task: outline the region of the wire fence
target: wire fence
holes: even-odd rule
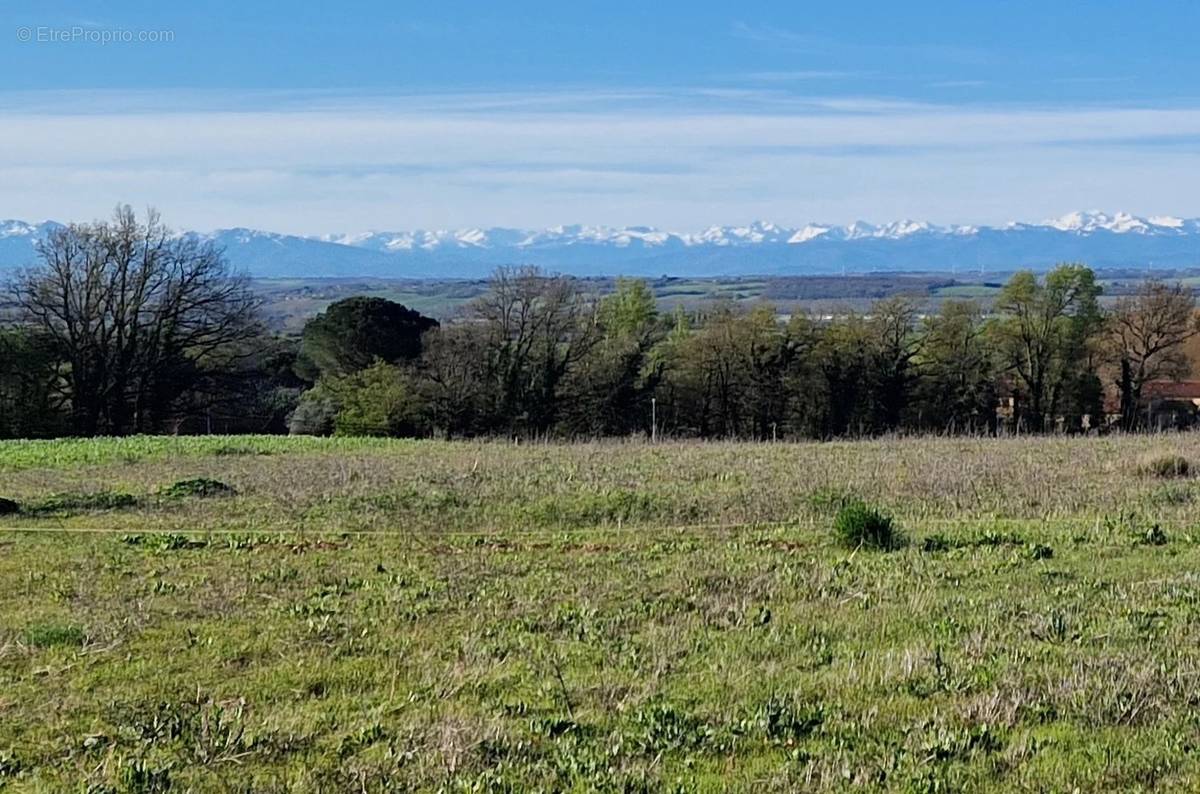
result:
[[[29,534],[160,535],[172,534],[240,537],[255,536],[305,536],[471,538],[494,539],[541,537],[561,537],[580,534],[638,535],[718,534],[740,531],[767,532],[793,530],[813,530],[831,526],[833,519],[810,517],[792,519],[727,522],[695,522],[672,524],[649,522],[570,524],[532,528],[497,527],[466,529],[440,529],[415,527],[370,529],[339,527],[265,527],[261,529],[186,526],[150,527],[78,526],[0,524],[0,533]],[[908,518],[898,515],[897,520],[904,527],[912,530],[950,528],[1004,530],[1009,529],[1047,527],[1096,531],[1120,529],[1123,524],[1131,524],[1130,520],[1110,517],[1067,518],[995,517],[990,516],[953,518]],[[1137,527],[1157,526],[1163,529],[1200,531],[1200,515],[1194,520],[1137,516]]]

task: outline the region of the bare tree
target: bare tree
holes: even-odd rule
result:
[[[596,314],[596,302],[583,294],[572,279],[560,276],[547,276],[535,268],[499,268],[492,278],[489,292],[474,303],[469,311],[469,321],[482,324],[486,330],[486,347],[489,373],[494,385],[495,415],[510,423],[510,429],[539,433],[548,431],[555,423],[559,388],[569,369],[588,352],[600,337]]]
[[[109,223],[73,224],[53,232],[37,249],[41,263],[19,274],[10,285],[19,320],[52,338],[64,366],[64,388],[71,407],[73,428],[78,434],[122,434],[151,430],[166,420],[177,398],[202,377],[205,369],[228,364],[229,358],[246,354],[247,343],[261,333],[257,318],[258,303],[244,277],[234,275],[218,249],[193,237],[174,236],[151,210],[142,224],[128,206],[120,206]]]
[[[1200,319],[1196,314],[1196,302],[1191,290],[1179,284],[1169,286],[1157,281],[1149,281],[1143,284],[1136,295],[1120,299],[1115,305],[1107,324],[1107,346],[1110,358],[1115,365],[1115,378],[1120,396],[1121,423],[1124,429],[1131,430],[1136,427],[1140,413],[1138,409],[1145,383],[1160,379],[1178,379],[1188,372],[1188,361],[1182,345],[1200,330]]]
[[[467,435],[487,429],[485,404],[491,384],[486,366],[486,327],[476,323],[458,323],[437,328],[427,332],[423,338],[424,347],[419,370],[423,377],[420,388],[433,424],[448,439],[456,435]]]

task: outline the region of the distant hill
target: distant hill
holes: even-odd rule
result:
[[[723,275],[802,275],[902,271],[1009,271],[1020,268],[1044,269],[1060,261],[1083,261],[1096,268],[1200,268],[1200,220],[1169,217],[1142,218],[1124,213],[1078,212],[1038,224],[1012,223],[1002,226],[940,226],[906,220],[879,226],[858,222],[845,227],[814,224],[794,228],[759,222],[744,226],[715,226],[698,233],[674,233],[646,227],[563,226],[537,231],[500,228],[447,231],[380,232],[306,237],[239,228],[204,234],[188,232],[223,247],[232,264],[258,277],[480,278],[500,265],[533,264],[555,272],[584,276],[624,275],[697,277]],[[0,220],[0,269],[10,269],[34,261],[34,242],[58,224]]]

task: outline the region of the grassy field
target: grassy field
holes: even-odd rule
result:
[[[1200,789],[1200,480],[1146,470],[1145,462],[1172,453],[1200,465],[1200,436],[1097,439],[893,440],[820,444],[659,444],[528,445],[241,437],[7,443],[0,445],[1,494],[21,504],[0,532],[0,789],[7,791],[346,791],[839,790],[855,786],[904,791],[1120,791]],[[854,496],[892,514],[908,542],[893,552],[849,548],[834,539],[833,515]]]

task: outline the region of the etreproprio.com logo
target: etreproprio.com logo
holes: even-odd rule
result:
[[[92,27],[77,25],[68,27],[40,26],[21,26],[16,29],[17,41],[25,43],[72,44],[101,44],[169,43],[175,40],[174,30],[157,30]]]

